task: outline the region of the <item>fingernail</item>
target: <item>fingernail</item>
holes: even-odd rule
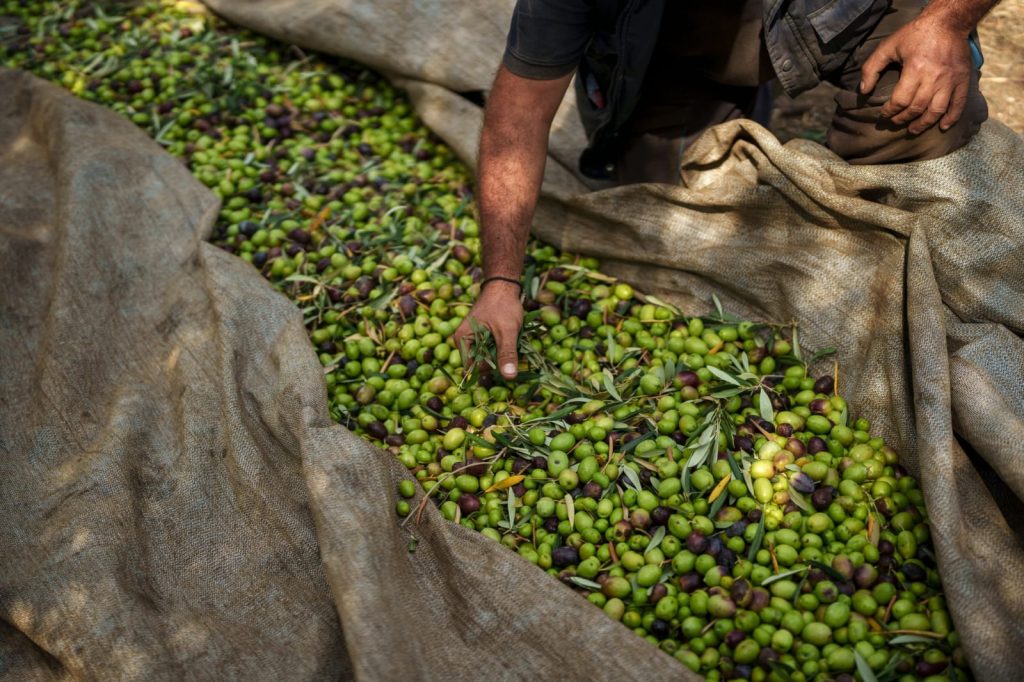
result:
[[[859,87],[861,92],[864,93],[866,92],[866,83],[863,81],[861,81]]]
[[[516,366],[512,363],[508,363],[503,365],[502,372],[506,375],[511,375],[515,374],[516,370]]]

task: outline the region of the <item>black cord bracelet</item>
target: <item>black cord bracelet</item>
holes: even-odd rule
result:
[[[494,281],[502,281],[514,284],[519,288],[521,294],[523,290],[523,287],[520,281],[516,279],[500,276],[492,276],[484,279],[481,283],[481,289],[489,282]]]

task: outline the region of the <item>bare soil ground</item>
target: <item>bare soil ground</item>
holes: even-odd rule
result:
[[[979,30],[985,63],[982,69],[981,88],[988,101],[990,117],[1000,120],[1019,133],[1024,133],[1024,0],[1004,0],[980,23]],[[834,105],[833,100],[834,86],[823,84],[818,87],[793,99],[780,92],[776,99],[772,122],[773,131],[784,141],[797,137],[823,141]]]

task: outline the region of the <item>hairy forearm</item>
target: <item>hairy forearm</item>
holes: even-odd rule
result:
[[[515,278],[520,277],[526,244],[541,185],[547,153],[547,141],[552,118],[568,82],[568,78],[550,82],[526,82],[503,70],[499,73],[487,105],[480,147],[479,192],[482,232],[482,249],[485,277],[497,276]]]
[[[926,6],[921,15],[922,18],[935,19],[941,21],[950,29],[965,36],[975,29],[983,17],[997,4],[999,0],[934,0]]]

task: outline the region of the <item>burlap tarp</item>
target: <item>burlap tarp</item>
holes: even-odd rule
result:
[[[203,243],[217,213],[214,197],[125,120],[21,73],[0,72],[0,245],[0,448],[0,676],[12,679],[197,679],[452,678],[687,679],[685,669],[498,544],[428,513],[419,527],[400,529],[393,510],[401,465],[329,421],[321,371],[295,308],[242,262]],[[850,167],[812,143],[781,144],[754,123],[734,122],[711,131],[686,155],[683,187],[644,186],[588,193],[573,171],[582,139],[569,97],[558,120],[535,234],[563,248],[602,256],[605,269],[696,312],[704,312],[713,290],[733,312],[765,319],[800,321],[805,347],[838,346],[842,392],[899,450],[923,482],[949,601],[975,674],[983,680],[1021,680],[1024,552],[1007,518],[1024,497],[1020,463],[1024,454],[1024,141],[993,121],[970,146],[942,160],[896,167]],[[455,92],[485,89],[500,55],[510,3],[209,1],[229,19],[307,46],[353,57],[382,70],[409,90],[423,118],[473,164],[480,110]],[[953,430],[977,453],[972,461],[960,447]],[[978,468],[1000,487],[995,500]]]

